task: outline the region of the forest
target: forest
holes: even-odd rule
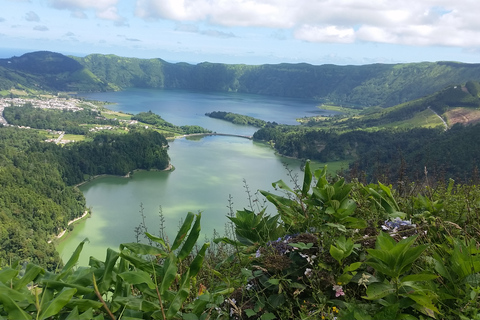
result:
[[[123,134],[97,133],[91,141],[79,142],[62,147],[53,143],[45,143],[43,135],[33,130],[5,127],[0,129],[1,168],[0,213],[0,260],[2,265],[9,264],[13,261],[30,261],[51,270],[55,270],[62,265],[53,243],[48,243],[54,236],[67,228],[67,222],[82,215],[86,209],[84,195],[74,186],[97,175],[106,174],[124,175],[136,169],[164,169],[170,164],[166,148],[167,142],[163,136],[154,131],[138,130]]]
[[[69,134],[77,134],[84,135],[88,133],[89,127],[85,124],[107,125],[116,126],[120,125],[118,121],[111,119],[104,119],[99,111],[95,111],[90,109],[86,109],[77,111],[70,111],[65,109],[61,110],[47,110],[33,107],[30,102],[22,106],[14,106],[5,108],[3,112],[3,116],[9,124],[20,126],[27,126],[38,129],[48,129],[58,131],[63,131]]]
[[[194,65],[186,63],[170,63],[159,58],[151,59],[128,58],[111,55],[92,54],[85,57],[66,56],[55,52],[41,51],[7,59],[0,59],[0,95],[10,95],[10,88],[34,91],[43,90],[51,92],[74,92],[109,91],[132,87],[165,89],[247,93],[314,100],[323,103],[330,103],[359,109],[371,106],[389,107],[432,94],[454,83],[464,83],[470,80],[480,82],[480,64],[471,64],[452,62],[429,62],[398,64],[376,64],[357,66],[315,65],[305,64],[247,65],[239,64],[233,65],[207,62]]]
[[[260,128],[264,127],[267,123],[268,122],[258,119],[252,117],[239,114],[230,112],[218,111],[212,111],[214,112],[207,113],[204,115],[214,118],[225,120],[231,122],[235,124],[252,126]]]

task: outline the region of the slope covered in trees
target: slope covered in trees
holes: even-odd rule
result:
[[[393,64],[377,64],[357,66],[313,65],[308,64],[244,65],[240,64],[232,65],[206,62],[195,65],[184,63],[170,63],[160,59],[148,59],[128,58],[111,55],[92,54],[85,57],[67,57],[53,52],[36,52],[8,59],[0,59],[0,90],[8,90],[12,88],[26,88],[62,91],[94,91],[117,90],[129,87],[200,90],[249,93],[285,97],[293,97],[332,102],[336,104],[356,107],[379,106],[386,107],[416,99],[435,92],[454,83],[464,83],[469,80],[480,81],[480,64],[471,64],[448,62]]]
[[[385,178],[392,182],[405,177],[414,181],[423,177],[426,169],[439,179],[452,178],[467,182],[473,178],[472,173],[477,171],[477,159],[480,159],[480,146],[477,142],[480,134],[480,125],[463,126],[459,124],[446,131],[448,124],[442,119],[449,110],[467,109],[477,113],[480,106],[480,99],[478,95],[478,82],[469,81],[464,85],[452,85],[429,96],[392,107],[383,109],[379,108],[350,118],[333,117],[317,121],[312,121],[300,126],[276,125],[270,124],[254,133],[254,139],[271,142],[275,149],[281,154],[298,158],[309,159],[324,162],[343,160],[349,160],[356,177],[362,171],[369,182]],[[419,122],[421,117],[425,118],[424,123]]]
[[[60,260],[53,244],[49,244],[48,240],[67,227],[67,222],[82,215],[86,209],[84,196],[74,185],[94,175],[105,174],[124,175],[135,169],[165,169],[168,165],[167,142],[163,136],[154,131],[136,131],[126,134],[117,134],[99,133],[90,141],[80,142],[62,147],[52,143],[45,143],[42,135],[32,130],[5,127],[0,129],[0,172],[0,265],[17,259],[31,261],[52,270],[58,267]]]

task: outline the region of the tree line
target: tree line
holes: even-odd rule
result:
[[[52,270],[60,265],[61,261],[53,245],[48,243],[49,239],[67,227],[67,222],[82,215],[86,209],[84,196],[75,185],[95,175],[106,174],[124,175],[135,169],[165,169],[168,165],[167,142],[163,136],[152,130],[133,130],[127,134],[99,133],[91,140],[64,146],[43,142],[44,137],[36,131],[9,127],[0,128],[0,265],[19,259],[23,261],[31,261]]]

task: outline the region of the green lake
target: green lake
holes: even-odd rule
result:
[[[159,214],[160,206],[165,218],[166,232],[171,240],[176,234],[180,221],[189,212],[202,212],[202,239],[212,238],[214,229],[223,236],[229,210],[229,199],[233,200],[233,210],[241,210],[249,206],[246,185],[253,197],[258,189],[273,191],[272,182],[282,179],[289,184],[291,179],[285,168],[285,163],[296,174],[302,182],[301,161],[276,156],[270,146],[244,138],[223,136],[208,136],[194,139],[182,138],[169,142],[169,155],[175,170],[164,172],[136,172],[130,178],[114,177],[101,177],[79,187],[87,199],[87,205],[92,211],[91,217],[76,224],[74,229],[56,246],[65,262],[82,240],[88,237],[89,241],[84,247],[80,260],[80,265],[87,265],[90,255],[103,260],[108,247],[117,249],[120,243],[135,241],[135,228],[142,220],[140,210],[145,215],[146,224],[150,233],[158,234],[160,223]],[[225,111],[218,106],[210,107],[217,100],[229,108],[236,104],[238,109],[237,113],[253,114],[251,105],[271,109],[258,111],[259,114],[275,113],[276,104],[267,104],[264,97],[233,95],[231,102],[226,95],[207,94],[203,96],[197,93],[190,96],[192,108],[183,122],[174,112],[175,96],[183,107],[178,113],[185,112],[187,99],[191,93],[132,89],[132,95],[150,96],[151,101],[128,100],[128,92],[94,94],[87,97],[92,99],[119,102],[109,108],[126,112],[153,111],[171,122],[164,114],[176,119],[174,125],[197,124],[217,132],[243,134],[251,135],[257,129],[250,127],[242,127],[204,116],[204,112]],[[314,102],[299,101],[289,100],[291,107],[290,118],[295,119],[318,111]],[[165,101],[165,94],[173,106],[167,106],[168,110],[162,110],[167,103],[156,104],[152,101]],[[263,202],[263,197],[259,194],[259,200]],[[289,108],[282,107],[283,112]],[[273,213],[272,205],[269,210]]]

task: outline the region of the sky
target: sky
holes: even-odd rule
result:
[[[431,61],[455,61],[471,63],[480,63],[480,1],[475,0],[229,0],[0,0],[0,59],[33,51],[46,50],[69,55],[80,56],[96,53],[142,58],[160,58],[170,62],[186,62],[194,64],[206,61],[233,64],[256,64],[297,63],[349,65],[359,65],[375,63],[397,63]]]

